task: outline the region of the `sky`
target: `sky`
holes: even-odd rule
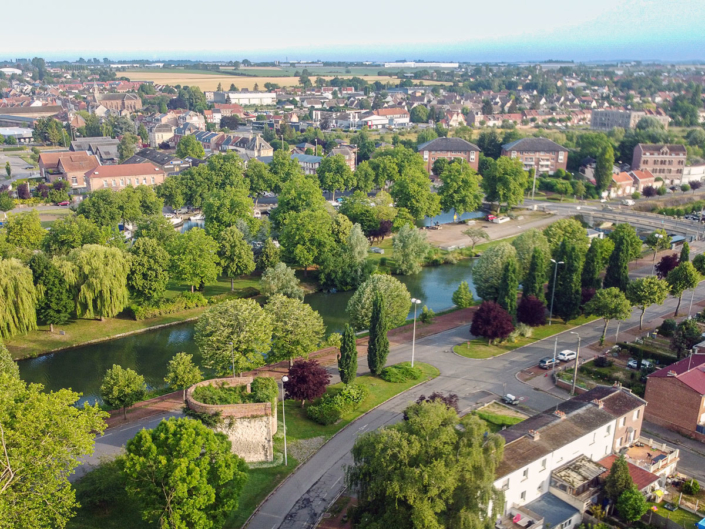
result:
[[[290,0],[266,0],[200,4],[192,1],[123,0],[109,5],[91,0],[35,1],[6,3],[0,17],[0,60],[41,56],[47,59],[108,58],[115,60],[141,59],[266,60],[330,60],[353,61],[435,60],[473,62],[560,60],[591,61],[640,60],[682,61],[705,60],[705,0],[443,0],[434,3],[427,0],[357,0],[353,2],[294,2]],[[25,20],[23,24],[3,24],[3,20]]]

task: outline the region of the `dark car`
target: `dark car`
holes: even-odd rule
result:
[[[507,404],[513,405],[517,405],[520,402],[518,398],[511,394],[506,394],[502,397],[502,401]]]

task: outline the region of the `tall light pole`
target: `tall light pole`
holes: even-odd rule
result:
[[[229,344],[231,347],[231,352],[232,372],[232,376],[235,377],[235,372],[234,367],[235,369],[234,362],[234,344],[233,342],[229,342]]]
[[[552,375],[554,378],[554,382],[555,380],[555,373],[556,359],[557,347],[558,337],[556,336],[554,344],[553,360],[552,369]]]
[[[579,333],[571,331],[570,333],[576,335],[578,339],[578,345],[576,355],[575,363],[574,372],[571,391],[571,396],[575,396],[575,390],[576,386],[578,369],[579,361],[580,350],[581,338]]]
[[[412,346],[412,352],[411,367],[414,368],[415,348],[415,334],[416,326],[417,310],[417,306],[422,302],[418,299],[412,297],[411,301],[414,307],[414,321],[413,325]]]
[[[691,297],[689,309],[688,318],[689,319],[691,318],[692,306],[693,306],[694,294],[697,287],[697,286],[694,288],[693,288]]]
[[[283,425],[284,447],[284,458],[285,466],[288,466],[287,449],[286,429],[285,416],[285,402],[284,387],[284,383],[288,382],[289,378],[286,375],[281,378],[282,386],[282,409]]]
[[[566,263],[562,262],[558,262],[552,258],[551,260],[555,265],[554,270],[554,274],[552,291],[550,311],[549,318],[549,325],[553,324],[552,323],[552,315],[555,292],[557,272],[557,268],[559,264],[561,265]]]

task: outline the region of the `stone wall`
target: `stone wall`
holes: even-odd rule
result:
[[[277,421],[276,410],[273,412],[271,403],[253,403],[222,405],[210,405],[198,402],[193,399],[193,392],[198,387],[208,385],[217,385],[224,384],[231,387],[246,385],[248,393],[254,377],[232,377],[203,381],[187,389],[186,399],[188,407],[196,412],[212,414],[220,412],[223,422],[215,431],[221,432],[228,436],[232,444],[232,452],[238,455],[248,462],[269,461],[273,460],[273,436],[277,430]]]

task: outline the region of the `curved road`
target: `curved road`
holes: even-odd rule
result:
[[[465,326],[420,340],[416,348],[416,359],[436,366],[441,372],[440,376],[389,401],[350,424],[305,463],[263,504],[248,525],[248,529],[313,528],[328,506],[344,488],[344,466],[352,463],[350,451],[358,435],[400,421],[404,408],[422,394],[429,394],[435,391],[455,393],[459,395],[461,412],[470,410],[506,391],[524,399],[521,406],[531,412],[537,412],[556,404],[558,398],[522,383],[514,377],[518,371],[536,365],[540,357],[553,355],[554,337],[549,338],[492,359],[477,360],[460,357],[452,352],[451,347],[468,339],[468,328]],[[681,446],[681,469],[701,477],[705,475],[705,461],[698,453],[685,451]],[[604,324],[600,320],[578,328],[584,345],[598,341]],[[677,300],[669,298],[665,304],[647,311],[647,319],[673,314]],[[407,344],[393,349],[388,360],[390,364],[410,359],[411,349]],[[563,333],[558,336],[558,350],[575,347],[575,335]],[[631,318],[621,324],[621,332],[638,324],[638,311],[634,311]],[[705,282],[697,290],[695,296],[696,302],[705,299]],[[684,298],[681,311],[687,310],[690,299],[689,292]],[[616,324],[612,323],[607,333],[614,333]],[[588,352],[585,348],[580,354],[583,359]]]

